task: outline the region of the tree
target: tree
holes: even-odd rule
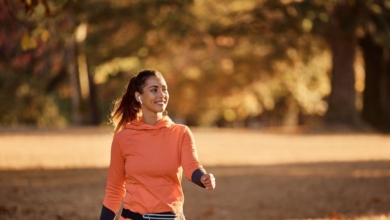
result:
[[[380,131],[389,132],[390,130],[389,123],[390,125],[390,64],[389,51],[376,43],[370,34],[366,34],[360,41],[360,45],[362,49],[365,63],[366,78],[365,79],[365,89],[363,95],[364,104],[362,111],[362,118]]]
[[[0,54],[3,59],[0,68],[10,72],[8,80],[19,75],[10,73],[25,72],[29,82],[32,78],[38,82],[30,87],[39,90],[39,97],[54,97],[58,107],[74,124],[96,121],[91,118],[106,119],[112,100],[118,96],[130,76],[142,68],[156,68],[163,72],[169,85],[172,98],[168,109],[172,118],[179,118],[192,125],[248,126],[257,121],[261,126],[306,123],[323,116],[328,105],[328,110],[324,118],[326,123],[341,123],[351,126],[359,126],[360,117],[355,105],[354,71],[353,67],[356,50],[361,45],[366,65],[366,89],[364,93],[363,119],[375,124],[382,121],[388,111],[387,78],[386,72],[388,44],[386,40],[389,6],[388,1],[372,0],[338,0],[314,1],[276,0],[254,1],[223,0],[207,1],[177,0],[161,1],[157,0],[141,1],[79,1],[75,4],[70,1],[55,1],[47,3],[43,1],[22,1],[15,10],[23,10],[21,6],[25,5],[28,12],[25,17],[15,17],[23,23],[22,27],[8,24],[7,28],[17,33],[13,38],[20,39],[23,47],[16,49],[6,42],[0,45],[7,53]],[[18,78],[12,94],[22,91],[23,80]],[[375,69],[374,57],[383,59],[383,68]],[[84,41],[75,36],[81,30],[85,31]],[[11,68],[7,63],[20,63],[19,68]],[[11,34],[3,38],[12,43]],[[105,110],[100,112],[94,112],[97,106]],[[328,61],[332,55],[333,66]],[[44,14],[50,14],[52,18],[46,18]],[[49,33],[49,38],[45,38],[45,33]],[[377,76],[378,71],[383,73]]]
[[[330,123],[335,123],[356,126],[359,124],[358,114],[356,108],[356,98],[354,69],[355,57],[355,53],[357,46],[357,37],[356,35],[357,21],[359,14],[359,8],[354,1],[349,1],[339,0],[330,15],[329,27],[328,29],[329,33],[328,40],[332,53],[332,63],[331,86],[332,90],[328,100],[329,107],[325,117],[325,122]]]
[[[0,48],[0,66],[1,74],[0,78],[2,102],[2,106],[0,109],[1,123],[9,125],[26,124],[32,124],[40,126],[46,126],[50,124],[54,124],[58,126],[62,126],[66,124],[66,120],[59,112],[57,107],[54,103],[55,97],[51,96],[42,96],[45,92],[44,85],[51,76],[50,71],[53,66],[51,66],[48,57],[57,55],[52,53],[56,45],[54,44],[47,44],[51,34],[45,25],[37,26],[35,20],[42,18],[34,16],[29,20],[27,14],[17,12],[24,12],[23,4],[19,2],[7,1],[1,1],[0,6],[0,37],[1,41]],[[43,18],[45,13],[43,7]]]
[[[389,16],[390,2],[376,0],[368,1],[348,0],[326,1],[296,1],[285,0],[281,1],[264,1],[250,14],[254,14],[259,27],[269,27],[261,24],[266,22],[271,25],[273,33],[287,34],[293,31],[298,34],[298,39],[308,34],[319,39],[323,39],[328,43],[332,56],[331,86],[332,90],[328,98],[328,109],[324,119],[325,124],[342,124],[354,127],[362,125],[361,118],[365,120],[375,127],[381,130],[389,129],[388,116],[389,112],[388,77],[387,73],[388,59],[386,58],[389,45],[388,26],[390,22]],[[359,38],[362,38],[360,45],[363,49],[366,71],[366,88],[364,94],[362,118],[357,112],[355,103],[356,97],[354,73],[354,66],[356,51],[359,46]],[[267,17],[267,11],[281,11],[287,18],[281,23],[274,22]],[[289,44],[300,50],[307,48],[296,44]],[[306,52],[302,55],[310,57],[311,52]]]
[[[359,42],[360,47],[363,53],[366,74],[365,81],[365,88],[363,94],[363,101],[362,118],[376,129],[385,132],[390,132],[390,59],[389,54],[390,38],[389,34],[390,14],[390,1],[374,1],[374,3],[368,6],[363,15],[368,22],[362,28],[363,32],[360,37]]]
[[[79,71],[81,65],[79,57],[80,49],[79,51],[80,43],[76,42],[75,33],[78,23],[73,12],[74,2],[66,0],[62,1],[48,2],[44,0],[38,1],[25,1],[19,2],[5,1],[5,14],[9,25],[6,31],[11,31],[13,26],[20,31],[24,30],[24,34],[19,38],[14,39],[10,36],[4,38],[9,41],[20,42],[20,48],[14,47],[13,51],[21,51],[18,53],[28,53],[35,57],[33,65],[31,66],[32,70],[27,70],[32,78],[39,78],[42,88],[39,95],[48,97],[53,96],[57,99],[61,96],[66,99],[71,98],[71,109],[70,120],[74,125],[91,124],[99,124],[98,107],[96,100],[96,95],[94,88],[94,83],[88,72],[80,74]],[[90,90],[86,96],[82,96],[80,87],[80,83]],[[87,76],[85,82],[80,81],[80,76],[83,74]],[[62,111],[63,114],[67,115],[67,110],[60,107],[57,111]],[[71,96],[60,90],[68,90],[70,85]],[[13,58],[18,59],[19,54],[15,54]],[[69,78],[69,84],[65,83]],[[23,118],[18,115],[17,118]],[[30,123],[37,123],[33,121]]]

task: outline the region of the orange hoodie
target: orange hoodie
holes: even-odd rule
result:
[[[167,115],[155,125],[150,125],[143,123],[141,117],[125,125],[125,128],[114,136],[111,149],[111,160],[108,173],[106,192],[103,205],[112,211],[116,212],[123,197],[124,208],[141,214],[167,212],[182,213],[184,200],[181,183],[183,171],[186,178],[191,179],[194,172],[200,169],[204,172],[203,168],[198,159],[194,138],[189,128],[186,126],[173,123]]]

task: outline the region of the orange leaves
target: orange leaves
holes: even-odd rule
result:
[[[329,218],[333,220],[334,219],[341,219],[340,215],[338,213],[332,212],[331,214],[330,212]]]
[[[43,28],[35,28],[31,33],[27,30],[25,30],[22,36],[21,40],[20,45],[23,51],[28,51],[26,50],[34,49],[37,47],[39,40],[46,43],[50,36],[50,32],[47,29]]]
[[[35,38],[29,35],[31,34],[26,30],[25,30],[22,37],[21,42],[21,46],[22,50],[26,51],[31,49],[35,49],[37,47],[37,43]]]
[[[203,211],[200,215],[202,218],[205,217],[209,217],[214,215],[215,213],[214,207],[210,207],[210,208]]]

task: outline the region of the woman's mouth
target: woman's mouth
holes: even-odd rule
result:
[[[155,102],[155,104],[162,105],[167,104],[163,101],[159,101]]]

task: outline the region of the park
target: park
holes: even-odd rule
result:
[[[144,123],[150,111],[158,116],[153,126],[167,114],[174,123],[188,126],[193,132],[200,161],[206,170],[216,177],[216,189],[205,190],[183,177],[182,185],[185,198],[184,211],[187,220],[237,220],[314,220],[327,219],[384,220],[390,218],[390,0],[213,0],[3,0],[0,6],[0,220],[65,220],[98,219],[101,213],[110,162],[111,147],[115,132],[137,117]],[[130,79],[141,82],[137,74],[146,69],[157,71],[161,86],[161,98],[148,100],[144,92],[145,80],[134,91]],[[125,100],[132,105],[113,117],[118,101]],[[146,107],[153,102],[153,108]]]

